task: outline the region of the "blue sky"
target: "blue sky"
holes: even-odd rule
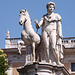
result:
[[[25,9],[26,8],[29,13],[30,17],[32,21],[33,28],[35,31],[36,33],[35,23],[34,25],[34,21],[36,18],[39,22],[41,18],[44,14],[48,13],[47,12],[46,8],[46,4],[50,1],[51,1],[55,2],[56,6],[56,8],[54,12],[57,13],[59,13],[61,15],[62,19],[62,29],[63,37],[75,37],[75,0],[0,0],[0,48],[4,48],[5,47],[5,43],[6,33],[8,29],[10,32],[10,37],[13,38],[17,38],[21,37],[22,26],[20,26],[18,22],[19,22],[19,12],[21,9]],[[41,29],[40,30],[39,28],[38,33],[41,33]]]

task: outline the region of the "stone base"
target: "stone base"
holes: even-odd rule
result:
[[[18,69],[17,70],[19,73],[19,75],[70,75],[68,71],[66,70],[64,66],[55,65],[57,66],[53,65],[51,65],[47,63],[43,64],[45,63],[40,63],[34,62],[36,63],[25,65],[25,66]]]

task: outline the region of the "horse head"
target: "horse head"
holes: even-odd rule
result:
[[[24,10],[20,10],[20,17],[19,24],[21,25],[25,25],[23,24],[27,21],[26,17],[27,19],[27,10],[25,8]]]

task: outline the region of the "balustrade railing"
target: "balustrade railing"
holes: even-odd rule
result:
[[[62,41],[63,44],[71,44],[75,43],[75,37],[69,37],[67,38],[63,38]]]
[[[5,38],[5,48],[17,48],[17,43],[18,41],[22,41],[21,38]]]
[[[5,38],[5,40],[9,40],[10,42],[10,44],[18,44],[16,43],[22,39],[20,38]]]
[[[5,48],[16,48],[17,47],[17,43],[18,41],[22,41],[21,38],[5,38],[6,41]],[[67,38],[63,38],[62,40],[62,44],[65,45],[73,45],[71,46],[75,45],[75,37],[69,37]]]

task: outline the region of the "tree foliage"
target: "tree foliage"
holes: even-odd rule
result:
[[[6,54],[2,52],[4,51],[0,49],[0,75],[7,75],[6,71],[8,66],[8,60],[6,58]]]

